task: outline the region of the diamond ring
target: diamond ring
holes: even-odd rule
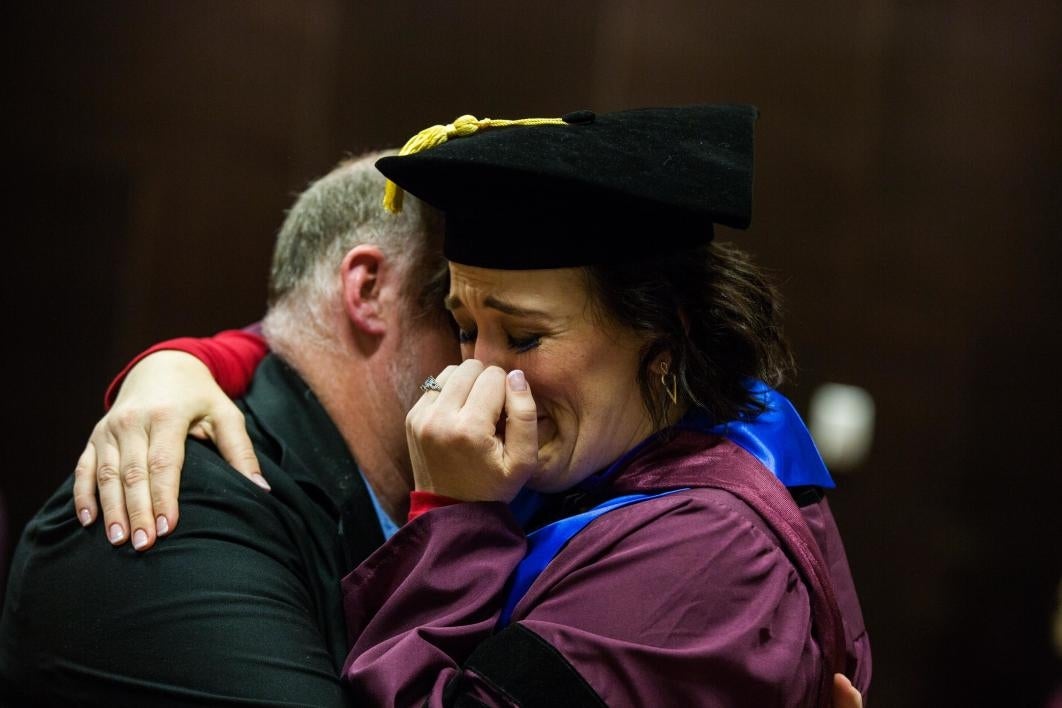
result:
[[[419,387],[422,392],[426,392],[430,391],[441,392],[442,388],[441,387],[433,376],[428,376],[425,380]]]

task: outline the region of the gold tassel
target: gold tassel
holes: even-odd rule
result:
[[[459,117],[453,123],[445,125],[435,125],[420,131],[409,140],[398,153],[399,156],[411,155],[441,145],[451,138],[468,136],[489,128],[506,127],[510,126],[563,125],[567,124],[562,118],[529,118],[512,120],[487,118],[481,119],[466,114]],[[387,179],[383,203],[384,208],[391,213],[401,212],[404,191],[391,181]]]

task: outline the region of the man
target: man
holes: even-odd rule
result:
[[[279,232],[270,279],[270,306],[262,328],[273,353],[258,367],[250,390],[240,403],[269,492],[236,474],[213,447],[195,440],[188,441],[181,481],[181,515],[165,542],[143,555],[127,544],[116,550],[96,528],[83,528],[70,513],[71,481],[62,486],[30,523],[12,561],[10,584],[0,630],[0,703],[52,705],[342,705],[348,700],[337,677],[347,649],[339,580],[381,544],[390,521],[404,519],[411,478],[402,420],[418,394],[416,383],[457,358],[455,339],[440,311],[442,292],[438,287],[440,222],[437,216],[420,209],[397,218],[378,208],[384,182],[368,156],[342,165],[301,194]],[[131,517],[132,529],[119,529],[143,548],[145,529]]]

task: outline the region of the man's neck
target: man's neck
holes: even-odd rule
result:
[[[384,510],[397,525],[405,522],[409,506],[410,476],[404,437],[395,433],[403,430],[404,414],[392,392],[381,386],[379,377],[374,376],[366,361],[357,362],[341,353],[306,347],[295,355],[286,357],[314,393],[339,431],[365,479]]]

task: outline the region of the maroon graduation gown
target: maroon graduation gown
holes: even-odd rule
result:
[[[496,628],[509,577],[526,552],[526,535],[502,503],[463,503],[434,510],[410,522],[343,581],[345,609],[352,645],[343,673],[358,695],[373,705],[527,705],[531,704],[596,705],[802,706],[814,703],[823,655],[812,633],[808,589],[762,517],[730,492],[697,486],[697,472],[677,457],[648,474],[624,469],[609,481],[605,496],[691,488],[617,509],[601,516],[572,538],[531,586],[513,612],[512,625],[498,634]],[[825,499],[800,508],[825,559],[843,619],[849,677],[865,695],[870,679],[870,649],[840,536]],[[705,444],[713,446],[712,464],[736,470],[759,461],[731,441],[705,436]]]

